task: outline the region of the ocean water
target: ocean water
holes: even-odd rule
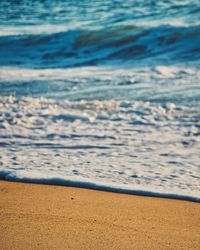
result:
[[[200,9],[199,0],[153,0],[149,1],[143,0],[83,0],[79,1],[65,0],[10,1],[0,0],[0,177],[8,180],[78,186],[120,192],[200,201]]]

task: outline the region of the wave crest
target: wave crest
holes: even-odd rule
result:
[[[191,27],[160,26],[149,28],[126,25],[128,26],[117,26],[96,30],[74,30],[52,34],[9,36],[0,37],[0,65],[6,66],[17,65],[22,65],[28,67],[44,68],[51,67],[62,67],[85,66],[109,64],[114,62],[132,63],[145,60],[149,58],[154,63],[166,62],[193,61],[200,59],[200,30],[199,26]]]

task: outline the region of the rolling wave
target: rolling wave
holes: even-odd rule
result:
[[[177,63],[185,61],[196,61],[200,59],[200,26],[188,27],[179,27],[167,25],[163,25],[149,28],[127,25],[125,26],[118,26],[108,27],[97,30],[84,30],[78,29],[52,34],[29,35],[11,36],[4,36],[0,37],[0,66],[21,66],[29,68],[69,67],[84,66],[126,63],[148,62],[148,58],[153,64],[164,63]]]

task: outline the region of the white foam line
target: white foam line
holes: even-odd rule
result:
[[[118,193],[135,195],[162,198],[181,200],[196,202],[200,202],[200,197],[181,194],[156,192],[145,190],[135,190],[123,187],[124,186],[115,186],[112,184],[110,185],[92,182],[88,181],[80,180],[81,181],[57,177],[49,177],[45,178],[39,177],[38,176],[34,177],[33,178],[29,177],[18,176],[15,171],[7,170],[0,170],[0,179],[11,181],[28,183],[43,184],[55,185],[64,186],[69,186],[74,187],[91,189],[95,190],[111,192]]]

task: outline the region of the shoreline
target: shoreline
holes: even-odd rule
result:
[[[71,179],[72,180],[58,177],[46,178],[47,179],[41,178],[42,179],[34,178],[29,178],[23,177],[19,178],[16,176],[10,176],[10,174],[9,170],[3,170],[5,171],[0,171],[0,181],[2,180],[4,181],[15,182],[31,184],[36,184],[43,185],[71,187],[87,189],[97,191],[110,192],[112,193],[123,194],[140,196],[149,197],[154,197],[164,199],[170,199],[187,201],[200,203],[200,197],[192,195],[187,194],[179,194],[167,192],[156,191],[136,189],[132,189],[127,186],[123,186],[121,185],[115,186],[112,184],[106,184],[91,182],[89,179],[88,181],[82,180],[79,181]]]
[[[1,249],[112,249],[199,249],[200,241],[200,204],[194,202],[160,198],[114,193],[74,187],[60,186],[14,182],[0,180],[0,231],[1,235],[0,240]]]

